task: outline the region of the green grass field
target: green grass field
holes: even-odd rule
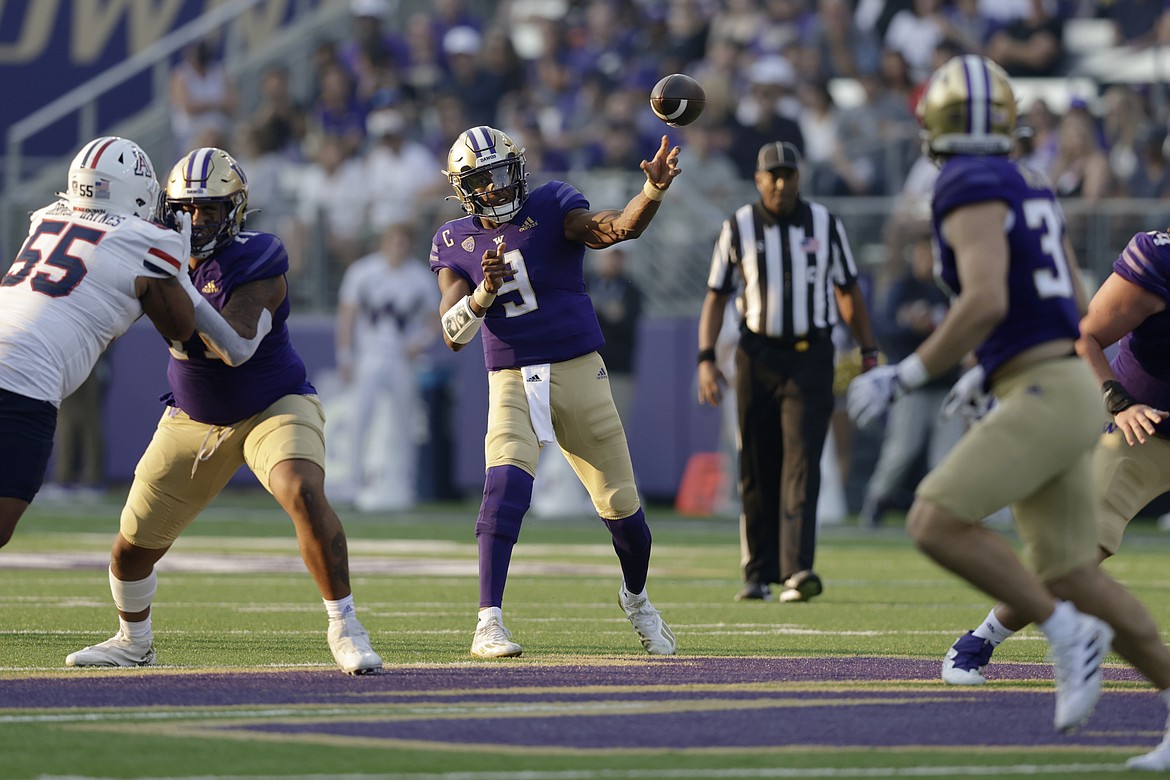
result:
[[[635,750],[516,749],[372,739],[217,736],[204,726],[226,718],[261,723],[275,715],[251,705],[178,709],[124,704],[115,696],[101,707],[35,709],[35,702],[0,699],[0,778],[71,777],[408,777],[450,780],[574,780],[590,778],[949,777],[992,773],[1004,778],[1044,776],[1119,777],[1133,746],[1002,748],[782,748]],[[116,628],[104,563],[117,522],[118,496],[98,507],[33,506],[0,559],[0,692],[11,681],[68,679],[181,680],[184,673],[213,671],[312,670],[337,677],[325,641],[325,617],[316,588],[300,563],[291,524],[266,495],[223,495],[163,560],[153,620],[159,668],[142,670],[65,670],[67,653],[110,636]],[[473,665],[505,665],[537,675],[564,666],[650,664],[616,603],[619,568],[600,520],[529,518],[516,551],[505,603],[506,622],[526,651],[520,659],[480,662],[468,656],[477,600],[473,505],[434,505],[397,517],[345,514],[358,611],[387,665],[385,677],[417,669],[462,671]],[[649,593],[675,631],[682,659],[882,656],[936,662],[956,636],[987,613],[988,601],[917,554],[897,525],[873,534],[848,525],[823,529],[817,565],[827,593],[810,604],[736,603],[739,550],[735,519],[683,519],[662,508],[648,513],[656,537]],[[1162,627],[1170,627],[1167,567],[1170,539],[1147,522],[1134,525],[1121,555],[1107,567],[1149,606]],[[1043,662],[1044,642],[1031,628],[997,650],[996,661]],[[936,697],[959,695],[936,679],[856,684],[857,690],[914,690]],[[402,704],[381,703],[356,711],[364,717],[402,718],[410,713]],[[565,723],[599,705],[572,701],[556,705]],[[1004,690],[1051,689],[1042,681],[999,682]],[[783,699],[787,687],[766,684],[752,692]],[[470,709],[490,718],[492,698],[481,696]],[[1150,723],[1147,745],[1156,743],[1162,724]],[[306,717],[311,708],[281,717]]]

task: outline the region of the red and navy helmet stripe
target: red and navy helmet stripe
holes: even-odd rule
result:
[[[89,168],[96,167],[102,155],[107,148],[117,140],[115,137],[98,138],[91,142],[85,151],[80,166],[82,168]]]

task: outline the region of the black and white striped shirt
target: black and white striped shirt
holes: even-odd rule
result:
[[[858,272],[843,226],[823,205],[801,198],[791,215],[779,219],[765,210],[759,202],[742,206],[724,224],[714,248],[708,283],[709,290],[729,294],[737,288],[736,269],[742,274],[743,283],[739,307],[746,327],[755,333],[769,337],[791,339],[825,335],[839,319],[835,296],[829,283],[845,289],[857,279]]]

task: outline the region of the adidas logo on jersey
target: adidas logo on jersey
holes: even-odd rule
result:
[[[201,292],[207,294],[214,294],[220,291],[215,280],[210,280],[202,287]]]
[[[599,380],[607,378],[607,373],[605,368],[601,368],[598,373],[596,378]]]
[[[542,377],[534,374],[526,379],[525,381],[529,383],[539,383],[543,381]]]
[[[519,232],[523,232],[530,229],[536,228],[538,224],[531,216],[527,216],[524,221],[519,228]]]

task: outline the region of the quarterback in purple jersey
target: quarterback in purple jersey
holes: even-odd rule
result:
[[[183,342],[172,340],[165,411],[150,444],[137,466],[111,556],[110,582],[121,630],[111,639],[68,655],[69,666],[143,666],[155,663],[150,607],[157,589],[155,566],[182,532],[227,484],[240,466],[247,465],[293,520],[304,562],[322,593],[328,618],[327,642],[338,666],[351,675],[379,672],[383,664],[356,616],[349,579],[346,537],[340,521],[324,495],[324,415],[303,363],[290,342],[286,321],[290,310],[286,280],[288,257],[282,242],[274,235],[243,231],[248,195],[247,179],[240,165],[223,150],[207,147],[193,150],[173,167],[166,189],[167,206],[190,234],[190,274],[181,274],[195,308],[196,335]]]
[[[918,487],[906,529],[920,549],[939,564],[1012,608],[1024,621],[1037,623],[1049,642],[1056,681],[1055,728],[1068,732],[1088,720],[1101,692],[1100,666],[1116,635],[1115,648],[1163,692],[1170,686],[1170,655],[1145,607],[1097,566],[1097,515],[1090,461],[1100,433],[1101,399],[1089,363],[1075,356],[1084,294],[1059,207],[1051,189],[1026,168],[1008,159],[1015,133],[1016,105],[1010,81],[999,66],[977,55],[954,57],[932,76],[918,107],[928,151],[942,165],[931,207],[942,280],[955,297],[940,327],[898,365],[880,367],[852,381],[847,398],[850,415],[861,425],[879,416],[898,393],[911,392],[974,350],[980,365],[958,381],[954,394],[972,396],[991,390],[999,405],[973,426]],[[1004,539],[980,523],[981,519],[1010,504],[1032,570],[1028,570]]]
[[[452,350],[460,350],[482,329],[485,361],[489,374],[489,405],[484,496],[476,526],[480,574],[480,609],[470,653],[478,657],[513,657],[523,652],[504,625],[501,608],[511,554],[529,505],[540,447],[556,442],[591,496],[595,508],[609,530],[624,575],[618,599],[647,653],[674,654],[676,645],[673,634],[649,600],[645,589],[652,538],[640,505],[625,434],[611,394],[605,365],[597,352],[604,342],[591,300],[586,293],[583,268],[586,247],[601,248],[638,237],[653,218],[673,178],[679,174],[677,147],[671,149],[665,136],[652,160],[640,163],[647,181],[623,209],[593,210],[584,196],[566,182],[550,181],[529,192],[524,152],[503,131],[480,125],[461,134],[449,152],[447,176],[468,216],[444,224],[434,236],[430,258],[443,297],[440,307],[444,340]]]

